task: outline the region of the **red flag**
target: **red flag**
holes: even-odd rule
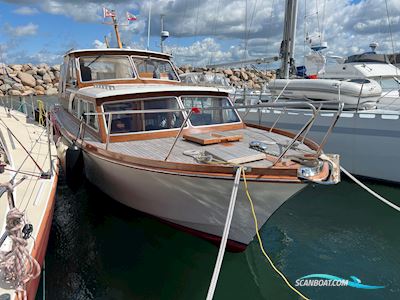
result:
[[[133,21],[137,20],[137,17],[134,15],[128,12],[126,12],[126,17],[128,21]]]
[[[113,10],[109,10],[109,9],[103,7],[103,16],[104,18],[109,17],[115,17],[115,12]]]

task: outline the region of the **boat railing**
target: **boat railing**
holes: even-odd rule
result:
[[[320,107],[317,109],[313,103],[295,102],[285,103],[287,102],[280,102],[276,103],[266,103],[254,105],[231,106],[215,107],[202,108],[201,111],[243,109],[257,109],[261,111],[265,109],[283,108],[284,110],[298,108],[307,108],[310,112],[310,117],[296,134],[292,138],[285,148],[280,154],[274,163],[274,165],[282,159],[285,155],[302,136],[302,142],[304,142],[306,135],[318,116],[318,112],[320,111]],[[186,116],[174,141],[174,142],[165,159],[166,161],[182,132],[192,113],[196,113],[196,108],[179,108],[175,109],[157,109],[135,110],[125,110],[102,112],[84,112],[85,118],[82,118],[81,122],[86,123],[87,116],[104,116],[107,120],[106,142],[105,149],[108,150],[110,139],[113,135],[111,132],[112,116],[119,114],[129,115],[140,114],[162,113],[181,112],[185,112]],[[322,143],[316,151],[317,155],[321,153],[323,144],[324,145],[328,137],[334,126],[341,111],[341,108],[336,117],[336,121],[331,124],[326,134],[325,135]],[[269,129],[272,131],[278,122],[275,121],[274,126]]]

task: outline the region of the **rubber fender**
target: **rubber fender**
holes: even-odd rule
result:
[[[75,191],[79,188],[83,180],[84,174],[84,163],[82,150],[76,146],[70,146],[66,151],[65,164],[66,182],[69,188]]]

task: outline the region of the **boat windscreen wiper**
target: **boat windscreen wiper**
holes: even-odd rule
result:
[[[87,67],[89,67],[100,58],[105,55],[103,54],[98,55],[96,58],[94,58],[88,65],[87,63]]]

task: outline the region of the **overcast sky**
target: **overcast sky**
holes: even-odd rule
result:
[[[169,31],[171,36],[166,42],[167,51],[172,52],[178,64],[201,65],[255,57],[266,57],[278,55],[283,30],[284,0],[146,0],[142,1],[122,0],[107,1],[49,0],[12,0],[0,2],[0,60],[7,63],[59,63],[64,52],[72,48],[87,48],[104,47],[104,36],[108,36],[115,47],[115,38],[111,27],[103,24],[102,7],[116,10],[120,18],[120,23],[127,24],[125,17],[126,10],[136,15],[138,19],[125,26],[121,26],[121,33],[124,44],[129,47],[146,48],[148,15],[150,7],[152,12],[150,50],[159,51],[160,14],[165,14],[165,30]],[[299,0],[299,6],[296,42],[296,57],[300,64],[302,58],[309,50],[305,43],[305,36],[310,37],[312,41],[318,41],[320,37],[329,44],[329,54],[344,56],[369,50],[368,45],[374,41],[379,43],[378,51],[386,53],[398,52],[400,48],[400,0]]]

